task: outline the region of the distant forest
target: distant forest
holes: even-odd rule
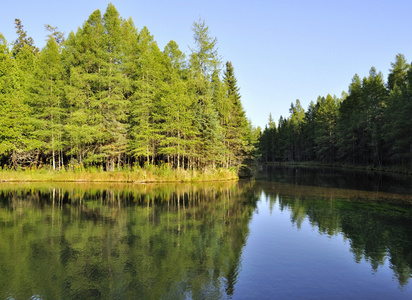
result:
[[[260,138],[260,152],[262,161],[267,162],[279,161],[288,162],[305,162],[312,161],[324,163],[358,164],[376,167],[394,166],[401,169],[412,170],[412,66],[406,62],[405,57],[399,53],[391,67],[386,84],[382,75],[372,67],[368,77],[361,79],[358,75],[354,76],[350,84],[348,93],[343,93],[341,99],[334,96],[318,97],[316,104],[312,101],[306,111],[302,108],[299,100],[291,104],[289,118],[280,117],[277,127],[270,114],[269,121]]]
[[[194,45],[187,58],[175,41],[170,41],[162,52],[147,28],[137,29],[131,19],[122,19],[113,4],[109,4],[103,16],[99,10],[94,11],[78,30],[69,34],[67,38],[53,26],[45,26],[49,33],[46,46],[41,50],[36,47],[32,38],[28,37],[20,19],[15,20],[17,39],[9,45],[4,36],[0,34],[0,165],[15,169],[46,166],[52,169],[60,169],[70,165],[96,166],[108,170],[134,165],[155,164],[167,164],[173,168],[238,168],[250,157],[259,134],[247,119],[241,103],[239,90],[231,61],[223,64],[217,50],[217,39],[210,36],[208,28],[202,20],[193,23]]]

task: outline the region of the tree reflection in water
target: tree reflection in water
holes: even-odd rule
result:
[[[289,211],[292,224],[299,227],[305,219],[321,234],[330,236],[342,234],[349,242],[355,261],[367,260],[376,273],[387,258],[400,286],[406,286],[411,276],[412,256],[412,195],[405,193],[393,193],[298,184],[294,182],[265,181],[161,185],[79,184],[4,184],[0,186],[0,298],[80,298],[209,299],[230,298],[234,293],[241,267],[242,252],[249,234],[249,223],[262,193],[269,200],[269,209],[277,203],[281,211]]]
[[[393,194],[385,192],[364,191],[310,186],[304,186],[287,183],[274,183],[260,182],[256,188],[263,192],[269,200],[272,208],[278,200],[281,211],[290,211],[291,222],[299,228],[306,217],[312,226],[318,229],[319,233],[331,236],[341,234],[350,241],[350,247],[355,261],[359,262],[363,259],[369,262],[374,272],[378,272],[378,267],[383,265],[387,257],[395,276],[401,286],[407,285],[412,274],[412,195],[400,194]]]
[[[232,295],[239,269],[240,255],[248,234],[248,224],[258,199],[254,196],[252,184],[228,183],[199,184],[122,186],[118,185],[107,186],[97,185],[5,185],[0,192],[0,297],[29,298],[36,294],[46,298],[140,298],[144,299],[177,298],[211,298],[216,299]]]

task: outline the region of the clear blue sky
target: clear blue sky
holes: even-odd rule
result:
[[[28,1],[2,1],[0,12],[0,31],[10,43],[16,39],[14,19],[19,18],[28,34],[40,48],[44,46],[46,33],[44,24],[56,26],[67,35],[71,30],[76,31],[94,10],[99,9],[104,13],[108,3],[112,2],[123,18],[132,18],[137,28],[148,27],[161,49],[173,38],[187,55],[193,43],[192,24],[200,18],[204,19],[209,27],[212,36],[217,36],[220,56],[233,63],[245,110],[254,125],[264,127],[271,112],[276,123],[281,115],[288,116],[291,102],[299,99],[306,111],[310,101],[329,94],[340,96],[342,91],[346,91],[355,73],[362,77],[367,76],[371,66],[382,72],[386,81],[390,64],[398,53],[404,54],[409,63],[412,59],[412,1],[389,0],[313,1],[240,0],[176,1],[157,0],[153,1],[114,0]]]

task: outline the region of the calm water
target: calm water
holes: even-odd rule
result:
[[[289,169],[266,169],[253,181],[218,183],[164,185],[68,184],[0,184],[0,299],[237,299],[412,299],[412,182],[410,178],[327,170]]]

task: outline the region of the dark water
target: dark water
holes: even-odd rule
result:
[[[0,184],[0,299],[295,299],[412,299],[412,190],[411,179],[404,176],[393,177],[376,174],[355,173],[329,170],[287,169],[266,169],[253,181],[165,185],[65,184]]]

